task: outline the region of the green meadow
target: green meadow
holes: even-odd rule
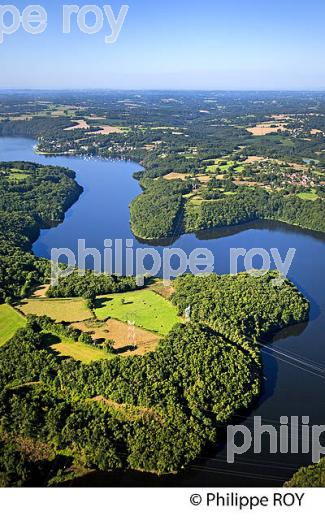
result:
[[[106,359],[106,360],[115,358],[112,354],[108,354],[101,350],[91,346],[81,343],[62,339],[62,341],[55,342],[50,347],[57,352],[60,356],[73,358],[75,360],[88,364],[92,362],[101,360]]]
[[[0,307],[0,346],[3,346],[6,342],[12,338],[18,329],[25,326],[25,319],[15,310],[7,304],[2,304]]]
[[[314,201],[318,199],[318,197],[317,193],[313,190],[312,192],[307,192],[299,193],[298,196],[300,198],[303,200],[305,200]]]
[[[182,321],[178,316],[176,308],[168,301],[159,295],[148,289],[144,289],[138,291],[109,295],[97,298],[95,313],[97,318],[101,320],[112,318],[125,322],[131,321],[137,326],[162,335],[166,335],[172,328],[176,324]]]
[[[223,159],[216,159],[214,165],[207,166],[206,168],[206,172],[209,173],[214,173],[218,170],[222,173],[226,173],[229,169],[235,165],[235,161],[229,161],[227,160],[226,164],[222,164],[226,161]],[[235,168],[235,172],[242,173],[245,169],[243,165],[239,165]]]

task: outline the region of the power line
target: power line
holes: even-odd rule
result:
[[[273,346],[267,345],[257,341],[255,341],[251,338],[245,336],[245,339],[258,345],[264,349],[266,354],[272,356],[276,359],[294,367],[305,372],[325,380],[325,367],[319,364],[307,359],[300,356],[295,357],[291,355],[285,353],[281,351]],[[288,359],[282,359],[286,357]],[[289,359],[290,361],[286,360]]]
[[[287,358],[318,371],[323,374],[325,374],[325,367],[322,365],[306,358],[304,358],[300,356],[295,356],[287,354],[283,352],[276,348],[260,343],[256,343],[262,347],[268,349],[277,354]]]
[[[307,368],[305,368],[296,363],[293,363],[275,355],[274,354],[272,350],[271,348],[271,353],[269,352],[264,352],[267,354],[273,357],[282,362],[292,366],[309,374],[320,378],[325,380],[325,376],[322,376],[322,375]],[[263,348],[267,348],[269,347],[265,347]]]
[[[269,466],[270,468],[274,467],[274,468],[290,470],[295,470],[297,466],[292,464],[287,464],[270,461],[267,461],[264,459],[260,461],[253,461],[253,459],[247,459],[245,456],[245,459],[240,461],[239,464],[249,465],[254,466],[260,466],[264,467]],[[204,459],[210,461],[222,462],[226,462],[225,458],[220,455],[219,456],[213,457],[198,457],[198,460],[202,460]]]
[[[203,466],[195,465],[189,467],[190,470],[202,471],[207,473],[211,473],[215,474],[237,476],[245,478],[245,479],[250,478],[254,479],[258,478],[260,480],[272,480],[278,482],[284,480],[280,476],[270,475],[261,475],[257,473],[253,473],[241,472],[236,470],[232,470],[208,468]]]

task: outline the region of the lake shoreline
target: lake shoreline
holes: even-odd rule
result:
[[[325,240],[323,234],[272,221],[262,221],[236,226],[198,232],[175,237],[175,247],[180,247],[188,253],[197,247],[209,247],[217,260],[215,270],[220,274],[226,273],[229,267],[226,253],[230,247],[278,247],[282,253],[290,246],[297,248],[297,257],[289,276],[312,302],[311,321],[303,326],[298,325],[291,328],[289,336],[285,333],[278,333],[273,341],[279,350],[316,361],[325,365],[325,354],[321,341],[324,324],[325,299],[321,284],[325,254]],[[66,213],[64,222],[53,228],[41,231],[39,239],[34,243],[33,250],[36,255],[48,258],[50,247],[69,247],[74,251],[76,240],[82,233],[89,246],[102,248],[104,238],[133,239],[135,248],[144,246],[131,232],[128,204],[139,192],[139,184],[132,176],[140,165],[118,161],[66,157],[50,157],[39,156],[40,162],[68,167],[77,172],[76,181],[85,189],[80,198]],[[82,486],[101,485],[114,487],[118,475],[120,486],[228,486],[259,486],[280,485],[288,479],[298,467],[310,463],[308,456],[280,456],[274,460],[263,450],[262,457],[249,453],[231,468],[224,460],[225,454],[224,448],[215,452],[211,451],[185,471],[175,476],[159,478],[131,472],[106,475],[90,475],[77,484]],[[265,381],[262,394],[253,410],[241,422],[248,427],[255,415],[277,422],[282,415],[310,415],[312,424],[322,424],[322,382],[303,372],[298,372],[275,357],[271,357],[262,349]],[[1,143],[0,155],[6,160],[22,160],[37,162],[37,158],[32,150],[33,140],[14,138]],[[275,463],[284,467],[276,472],[271,470]],[[162,252],[162,247],[159,243],[155,249]],[[264,469],[259,469],[263,459]]]

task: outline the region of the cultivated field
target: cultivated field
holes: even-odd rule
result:
[[[102,130],[94,131],[96,132],[91,132],[91,134],[95,134],[108,135],[116,133],[122,133],[124,132],[121,128],[108,125],[99,125],[101,129]]]
[[[137,326],[162,335],[166,335],[172,328],[176,324],[182,320],[177,316],[177,310],[172,304],[159,295],[148,289],[120,294],[116,294],[99,297],[96,301],[97,307],[95,311],[97,318],[101,320],[112,318],[125,322],[131,321]]]
[[[45,298],[46,296],[46,294],[50,286],[49,284],[45,284],[45,285],[38,286],[34,292],[32,296],[35,298]]]
[[[70,126],[72,127],[65,128],[65,131],[83,130],[89,129],[89,126],[85,120],[74,120],[71,122],[76,123],[78,123],[74,126]]]
[[[144,355],[155,350],[161,337],[156,334],[135,326],[130,327],[129,325],[115,319],[110,319],[103,323],[90,320],[85,322],[73,323],[72,326],[84,332],[88,332],[94,340],[105,340],[109,339],[114,341],[114,346],[116,353],[125,356]],[[135,349],[129,348],[133,345],[137,345]]]
[[[33,314],[39,316],[45,315],[59,322],[64,321],[68,323],[90,319],[92,317],[92,313],[87,307],[84,300],[79,298],[69,299],[51,299],[41,298],[39,299],[27,299],[22,301],[18,308],[24,315]]]
[[[7,341],[13,337],[17,330],[25,325],[25,319],[16,311],[8,305],[4,304],[0,306],[0,346],[4,345]]]
[[[226,158],[221,158],[223,159],[215,159],[215,164],[213,165],[207,166],[206,171],[208,173],[214,173],[218,171],[226,173],[229,169],[235,166],[235,162]],[[244,169],[243,165],[237,165],[235,169],[236,172],[241,173],[242,173]]]
[[[187,174],[174,172],[172,172],[163,176],[167,180],[185,180],[191,175]]]
[[[262,156],[249,156],[244,162],[244,164],[254,164],[256,162],[260,162],[264,160],[266,160],[268,159]]]
[[[267,122],[265,123],[261,123],[257,125],[254,127],[249,127],[246,129],[247,131],[255,136],[264,136],[272,133],[276,133],[279,131],[285,131],[287,130],[286,125],[287,127],[287,123],[277,124]]]
[[[28,174],[20,172],[21,171],[17,170],[12,169],[10,174],[9,176],[9,180],[15,182],[19,182],[28,178]]]

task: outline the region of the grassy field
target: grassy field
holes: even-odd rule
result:
[[[120,294],[116,294],[99,297],[96,301],[97,306],[95,312],[98,319],[103,320],[110,318],[114,318],[123,322],[134,321],[135,325],[150,331],[156,332],[161,335],[166,335],[176,323],[182,321],[177,315],[176,308],[169,302],[159,295],[148,289],[144,289],[137,291]]]
[[[203,204],[204,200],[202,198],[194,197],[190,200],[190,204],[191,204],[195,206],[201,206]]]
[[[76,360],[87,364],[96,361],[104,359],[112,359],[114,356],[101,351],[100,350],[84,344],[80,343],[71,342],[64,340],[62,342],[56,343],[50,347],[62,356],[66,357],[70,357]]]
[[[86,320],[92,317],[91,311],[87,308],[84,300],[79,298],[69,299],[49,299],[41,298],[39,299],[27,299],[22,301],[18,308],[24,315],[33,314],[39,316],[45,315],[59,322],[64,321],[69,323]]]
[[[17,330],[25,325],[25,319],[16,311],[8,305],[4,304],[0,306],[0,346],[4,345],[8,340],[12,338]]]
[[[299,193],[298,196],[300,198],[303,200],[305,200],[314,201],[318,199],[318,195],[314,192],[305,192],[303,193]]]
[[[206,168],[206,172],[210,173],[214,173],[218,170],[221,172],[226,172],[232,167],[235,165],[235,161],[227,161],[226,165],[221,163],[225,161],[222,159],[215,161],[215,165],[207,166]],[[236,172],[241,173],[244,171],[245,167],[242,165],[238,165],[235,169]]]
[[[16,172],[12,172],[11,174],[10,172],[9,179],[11,181],[19,181],[24,180],[29,177],[28,174]]]
[[[69,338],[63,336],[59,336],[43,329],[42,334],[42,341],[43,345],[63,357],[69,357],[87,364],[96,361],[106,359],[112,359],[114,355],[106,353],[91,345],[88,345],[81,342],[77,342]]]

